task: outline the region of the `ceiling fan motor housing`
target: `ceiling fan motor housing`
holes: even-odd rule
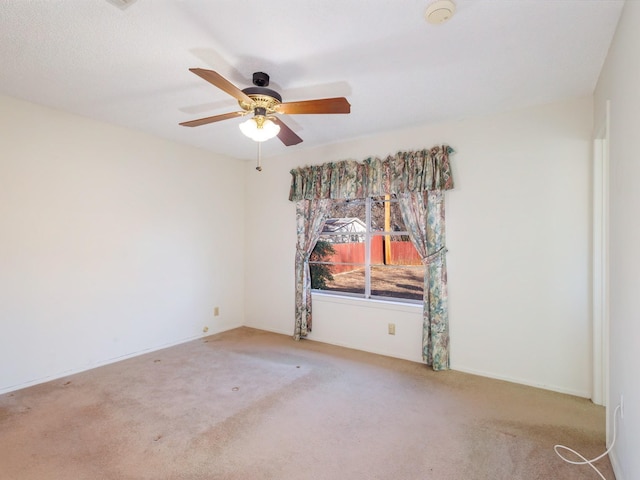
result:
[[[269,84],[269,79],[270,79],[269,75],[263,72],[254,72],[253,75],[253,83],[255,86],[262,87],[267,87]]]
[[[279,93],[266,87],[269,85],[269,75],[263,72],[257,72],[253,73],[253,87],[247,87],[241,91],[253,99],[253,103],[249,104],[239,100],[240,106],[247,111],[254,110],[255,115],[263,115],[266,113],[270,114],[275,112],[275,107],[282,102],[282,98]],[[258,113],[259,108],[264,113]]]
[[[278,103],[282,102],[282,98],[279,93],[271,89],[263,87],[249,87],[242,90],[242,92],[249,96],[253,98],[261,96],[267,97],[271,97],[273,99],[277,100],[277,104]]]

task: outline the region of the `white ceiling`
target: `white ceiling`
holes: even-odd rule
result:
[[[0,93],[142,131],[240,159],[254,159],[257,145],[239,132],[240,118],[193,128],[179,127],[178,122],[239,110],[236,100],[187,70],[191,67],[213,69],[241,88],[249,87],[254,70],[270,73],[271,87],[282,94],[284,102],[345,95],[352,106],[350,115],[287,115],[281,117],[305,142],[287,148],[276,139],[263,143],[263,155],[268,156],[419,124],[452,120],[592,94],[623,6],[623,0],[456,0],[457,12],[448,23],[433,26],[423,19],[430,0],[137,0],[124,10],[105,0],[1,0],[0,5]]]

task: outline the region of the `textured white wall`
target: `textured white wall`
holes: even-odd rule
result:
[[[204,325],[214,332],[240,325],[244,322],[243,238],[244,234],[244,164],[153,137],[5,97],[0,97],[0,392],[95,366],[112,360],[201,336]],[[213,306],[220,306],[220,316],[213,318]]]
[[[426,125],[299,153],[293,148],[281,157],[266,159],[261,174],[248,165],[122,129],[3,97],[0,119],[0,323],[0,392],[198,336],[205,324],[212,332],[242,324],[246,310],[246,325],[291,334],[293,327],[293,255],[295,240],[294,207],[288,200],[289,169],[305,164],[378,155],[448,143],[456,149],[453,160],[456,189],[446,194],[453,368],[588,396],[590,392],[589,231],[590,219],[589,185],[592,106],[591,99],[580,99],[493,116],[439,125]],[[315,299],[314,331],[310,338],[414,360],[420,359],[420,308],[386,304],[380,309],[361,301],[335,300]],[[388,322],[396,322],[396,336],[387,335]],[[220,305],[221,316],[213,319],[211,309]]]
[[[247,236],[246,265],[246,323],[250,326],[289,334],[293,333],[294,289],[293,273],[295,236],[294,205],[288,202],[289,170],[298,166],[348,159],[358,159],[447,143],[457,151],[452,157],[456,189],[446,193],[452,368],[589,397],[591,393],[590,235],[590,176],[592,121],[592,98],[584,98],[502,114],[438,125],[424,125],[298,153],[294,147],[282,157],[266,159],[260,174],[247,165],[247,230],[257,234]],[[386,305],[378,310],[365,301],[331,300],[325,297],[314,299],[314,331],[308,338],[419,361],[421,309]],[[396,336],[387,335],[388,322],[396,322]]]
[[[624,395],[624,419],[619,420],[619,437],[611,457],[617,480],[630,480],[640,478],[640,435],[640,375],[637,370],[640,363],[640,221],[640,190],[638,186],[640,178],[640,57],[638,53],[640,46],[640,3],[628,1],[625,5],[618,27],[597,87],[595,97],[596,119],[603,118],[607,100],[611,101],[610,156],[610,379],[609,419],[620,400],[620,395]]]

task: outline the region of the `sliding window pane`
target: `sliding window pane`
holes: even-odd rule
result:
[[[364,266],[352,265],[314,265],[310,264],[309,267],[311,271],[311,278],[313,283],[315,277],[317,284],[318,279],[323,278],[322,286],[312,287],[321,290],[326,290],[361,296],[364,295]]]
[[[421,301],[423,298],[424,276],[424,266],[372,266],[371,271],[371,295],[381,297],[400,298],[404,299]]]

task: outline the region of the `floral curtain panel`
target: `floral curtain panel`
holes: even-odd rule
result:
[[[298,340],[307,335],[312,328],[312,318],[311,279],[309,265],[309,259],[321,232],[330,208],[331,201],[326,199],[308,199],[296,201],[296,212],[297,234],[295,265],[295,320],[294,339]]]
[[[325,221],[331,200],[352,199],[394,194],[398,196],[402,214],[411,238],[425,265],[423,324],[423,360],[437,371],[449,368],[449,349],[446,264],[445,257],[444,201],[442,191],[454,188],[449,156],[453,151],[447,144],[419,151],[401,152],[383,159],[369,158],[360,163],[352,160],[304,167],[291,170],[292,179],[289,200],[296,202],[298,237],[296,256],[296,318],[294,338],[299,339],[311,331],[311,293],[308,261]]]
[[[428,191],[426,192],[411,192],[398,195],[400,210],[411,240],[420,255],[425,268],[423,296],[423,321],[422,354],[423,360],[435,370],[445,370],[449,368],[449,336],[447,302],[447,293],[444,202],[442,191]]]

